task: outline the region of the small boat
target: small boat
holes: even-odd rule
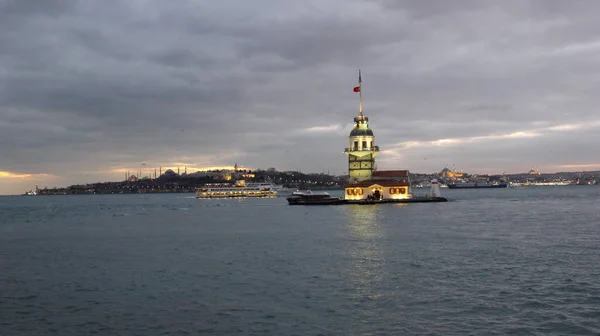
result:
[[[346,204],[345,200],[338,197],[332,197],[329,193],[325,192],[313,192],[309,190],[305,191],[299,191],[299,190],[292,193],[287,199],[289,205],[329,205]]]

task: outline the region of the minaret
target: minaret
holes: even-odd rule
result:
[[[349,140],[349,147],[345,149],[344,153],[348,155],[348,161],[349,183],[356,183],[362,181],[371,179],[373,171],[375,171],[375,157],[379,150],[378,146],[374,145],[374,135],[368,124],[368,117],[363,115],[362,96],[362,84],[361,73],[359,69],[359,75],[358,86],[354,87],[354,92],[359,92],[359,113],[354,119],[354,127],[350,133]]]

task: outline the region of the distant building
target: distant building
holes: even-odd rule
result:
[[[243,175],[242,173],[242,178],[247,179],[255,178],[255,174],[251,173],[244,173]]]
[[[453,171],[446,167],[439,173],[441,177],[453,179],[454,178],[459,178],[464,177],[464,175],[461,171],[461,173],[456,172],[455,170]]]
[[[171,169],[167,169],[163,175],[167,177],[176,177],[180,175],[176,173]]]
[[[409,172],[408,170],[386,170],[382,171],[377,171],[373,172],[373,180],[381,180],[392,179],[400,181],[404,183],[411,183],[410,179]]]

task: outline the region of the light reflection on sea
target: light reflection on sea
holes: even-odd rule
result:
[[[387,313],[380,304],[383,298],[391,293],[386,293],[384,282],[386,271],[384,267],[385,257],[381,249],[383,236],[379,224],[383,219],[382,208],[376,205],[350,205],[345,210],[346,228],[350,242],[347,246],[346,257],[348,261],[348,278],[350,285],[350,295],[355,311],[355,318],[366,323],[367,320],[376,319],[378,315]],[[364,329],[359,326],[358,330]]]

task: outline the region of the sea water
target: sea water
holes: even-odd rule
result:
[[[288,206],[284,196],[270,199],[195,199],[192,194],[164,194],[0,197],[0,335],[293,335],[599,335],[600,329],[600,186],[538,187],[483,190],[441,190],[450,203],[316,206]]]

